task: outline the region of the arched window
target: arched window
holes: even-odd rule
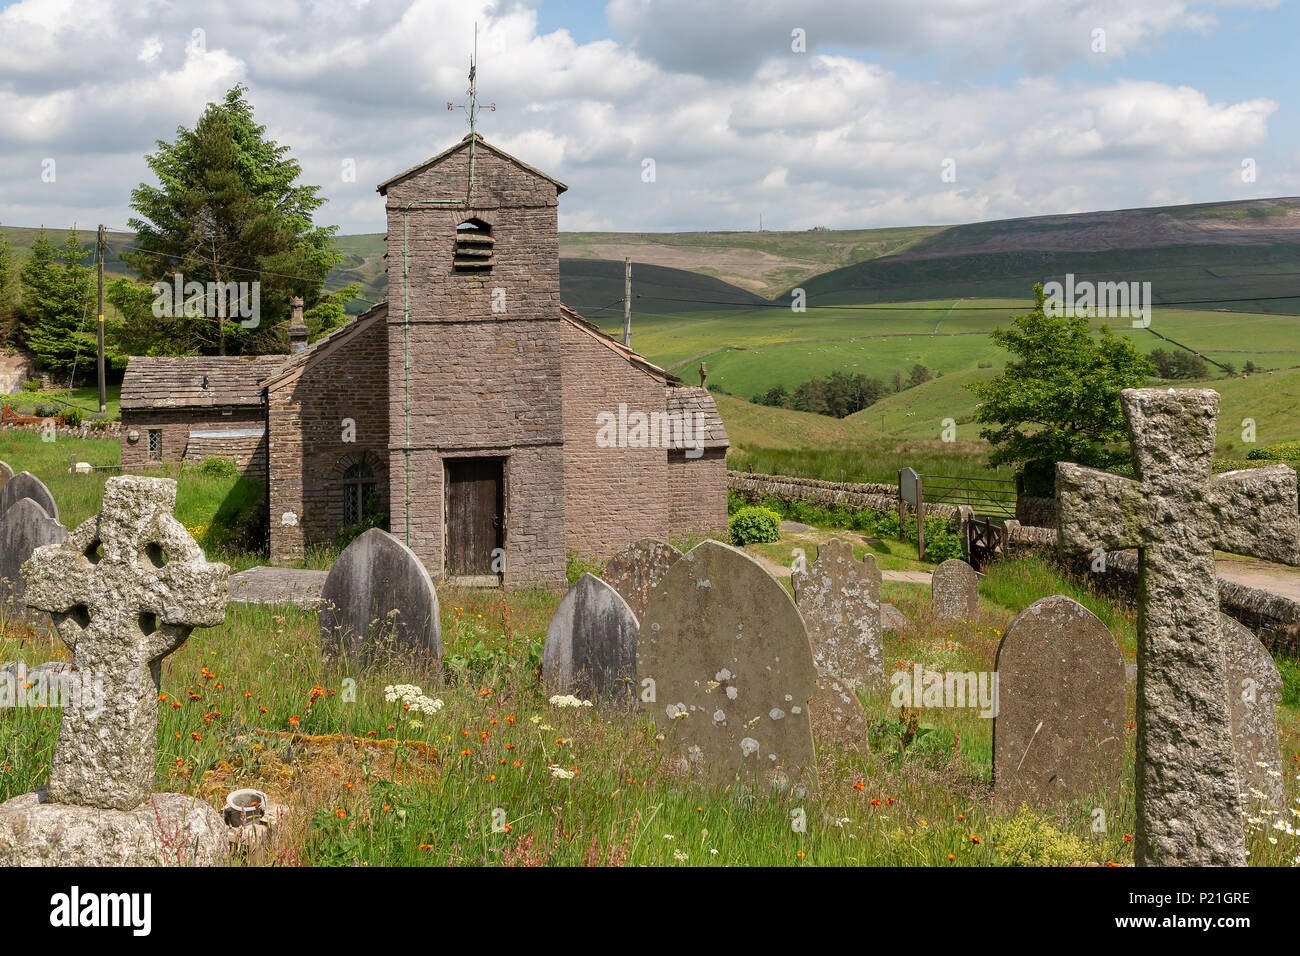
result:
[[[493,239],[491,235],[491,227],[479,219],[471,218],[457,225],[453,263],[453,268],[458,271],[484,272],[492,269]]]
[[[344,504],[343,527],[353,527],[369,516],[366,502],[377,493],[376,475],[366,462],[361,462],[348,467],[343,475]]]

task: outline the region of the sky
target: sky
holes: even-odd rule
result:
[[[384,231],[383,201],[373,187],[461,139],[468,131],[463,103],[477,23],[479,99],[479,132],[492,143],[570,186],[560,200],[560,229],[634,232],[757,229],[854,228],[959,223],[1045,214],[1300,194],[1300,83],[1296,70],[1298,0],[907,0],[900,2],[745,0],[378,0],[162,2],[158,0],[0,0],[0,225],[126,228],[132,188],[152,180],[144,156],[241,82],[271,138],[286,146],[327,200],[316,220],[345,234]]]

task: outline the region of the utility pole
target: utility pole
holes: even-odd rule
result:
[[[631,334],[631,261],[630,256],[625,256],[625,286],[624,309],[624,323],[623,344],[630,348]]]
[[[97,358],[97,367],[99,411],[102,416],[106,413],[105,348],[104,301],[104,278],[103,274],[105,241],[104,240],[104,225],[99,224],[97,236],[97,283],[98,287]]]

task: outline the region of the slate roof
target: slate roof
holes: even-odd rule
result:
[[[677,377],[650,362],[630,347],[624,346],[621,341],[603,332],[593,323],[583,317],[573,309],[560,303],[561,318],[577,329],[587,334],[615,353],[660,381],[667,383],[680,383]]]
[[[667,413],[681,415],[686,422],[688,415],[693,428],[702,427],[703,435],[697,431],[691,435],[693,442],[689,444],[674,433],[673,449],[682,449],[701,444],[707,449],[728,448],[730,443],[714,399],[705,387],[683,385],[675,387],[670,386],[665,389]]]
[[[462,140],[436,155],[415,166],[384,181],[375,188],[383,196],[391,185],[431,167],[457,151],[468,146],[472,135],[477,148],[485,148],[499,157],[554,184],[557,188],[557,195],[566,191],[568,187],[563,183],[500,149],[486,142],[481,135],[474,133],[465,136]]]
[[[261,405],[261,381],[287,357],[281,355],[264,356],[130,357],[122,385],[119,405],[123,409],[141,409]]]
[[[386,318],[388,310],[388,300],[383,300],[352,320],[294,354],[286,356],[276,356],[277,364],[264,373],[262,385],[273,387],[299,372],[313,359],[334,351],[361,330],[368,328],[376,321]]]

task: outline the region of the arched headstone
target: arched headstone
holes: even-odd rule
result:
[[[30,498],[43,508],[46,514],[55,521],[59,520],[59,512],[54,498],[45,485],[37,478],[28,472],[24,471],[12,477],[0,487],[0,517],[21,498]]]
[[[618,592],[638,619],[643,616],[650,594],[682,555],[678,549],[664,542],[647,538],[639,541],[614,555],[607,563],[601,573],[601,578]]]
[[[638,699],[665,735],[666,745],[676,748],[688,772],[720,785],[738,777],[779,787],[813,785],[816,771],[808,705],[816,690],[816,672],[804,622],[788,592],[756,561],[734,547],[710,539],[678,560],[652,594],[641,623],[637,654]]]
[[[4,461],[0,461],[0,488],[10,479],[15,476],[11,467]]]
[[[972,620],[978,615],[978,575],[965,561],[958,559],[948,559],[940,564],[931,575],[933,612],[936,621],[947,621]]]
[[[994,790],[997,800],[1004,806],[1089,798],[1117,792],[1124,773],[1126,713],[1125,667],[1118,647],[1106,626],[1080,603],[1060,594],[1043,598],[1025,609],[1007,628],[997,651],[997,708],[993,731]]]
[[[1286,803],[1282,772],[1282,761],[1277,717],[1282,695],[1282,679],[1272,656],[1253,632],[1228,615],[1220,612],[1220,630],[1223,638],[1234,747],[1240,788],[1247,810],[1259,810],[1260,799],[1250,792],[1256,789],[1265,795],[1263,801],[1276,811],[1282,811]]]
[[[20,498],[0,516],[0,607],[17,616],[27,617],[25,599],[26,584],[21,569],[38,547],[62,543],[68,537],[68,531],[32,498]]]
[[[881,624],[881,574],[872,555],[868,553],[863,561],[854,558],[852,545],[847,541],[832,539],[820,547],[816,561],[804,568],[796,567],[791,576],[798,607],[807,627],[814,660],[820,674],[835,673],[854,688],[861,687],[883,690],[885,686]]]
[[[606,582],[590,574],[585,574],[569,590],[556,608],[547,632],[543,657],[543,680],[549,692],[575,695],[581,698],[611,698],[623,702],[632,701],[635,682],[638,620],[619,593]]]
[[[366,663],[387,652],[433,658],[441,658],[441,629],[438,598],[431,578],[415,553],[391,534],[373,527],[354,539],[333,565],[322,588],[319,614],[322,649],[327,656],[343,655],[358,663]]]

